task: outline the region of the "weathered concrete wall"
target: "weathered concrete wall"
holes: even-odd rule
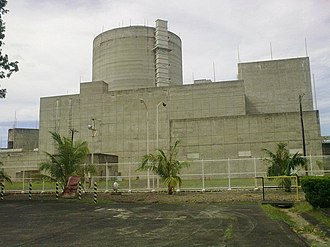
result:
[[[71,135],[70,129],[76,128],[77,122],[80,118],[80,100],[79,95],[69,95],[67,96],[59,96],[44,98],[40,98],[40,104],[39,141],[39,150],[51,152],[52,153],[54,151],[53,146],[53,141],[50,140],[51,135],[50,135],[49,131],[56,131],[61,133],[62,135],[69,136]]]
[[[299,111],[299,94],[304,94],[302,101],[304,110],[307,111],[313,110],[313,103],[311,85],[309,58],[303,57],[305,58],[298,58],[257,62],[243,63],[238,63],[238,77],[240,80],[244,80],[245,91],[247,99],[247,114],[254,114],[273,113],[282,112],[294,112]]]
[[[4,172],[12,178],[10,179],[21,178],[22,171],[37,171],[39,168],[39,164],[45,160],[45,156],[44,153],[36,151],[23,151],[18,149],[14,150],[15,149],[11,150],[2,150],[0,153],[0,159],[3,163],[6,168]]]
[[[52,151],[53,147],[48,130],[56,130],[63,135],[69,135],[72,128],[78,131],[74,136],[75,139],[87,140],[92,152],[117,154],[120,162],[130,162],[139,161],[147,151],[147,122],[148,122],[149,152],[155,151],[157,146],[157,104],[158,106],[158,142],[160,148],[166,149],[178,139],[182,139],[183,150],[180,157],[187,158],[190,153],[199,153],[200,158],[216,159],[230,157],[238,157],[240,152],[250,151],[253,156],[263,155],[260,151],[263,148],[273,148],[277,142],[288,142],[290,148],[297,149],[302,148],[299,111],[268,114],[246,115],[246,99],[243,80],[157,88],[148,88],[132,90],[108,91],[108,85],[103,82],[96,82],[82,83],[80,95],[72,95],[57,97],[42,98],[40,109],[40,150]],[[312,150],[313,154],[321,154],[320,130],[318,113],[314,111],[304,112],[307,149]],[[97,130],[95,138],[87,127],[93,119]],[[148,111],[148,121],[146,107],[140,102],[141,98],[145,101]],[[161,101],[166,102],[166,107],[162,107]]]
[[[93,44],[93,58],[92,81],[104,81],[109,84],[109,90],[121,90],[150,87],[154,87],[156,82],[155,71],[156,67],[155,54],[155,28],[142,26],[133,26],[121,28],[113,29],[102,33],[95,38]],[[172,32],[168,32],[168,49],[165,50],[168,59],[165,65],[158,70],[168,69],[169,85],[182,85],[182,60],[181,39]]]
[[[185,159],[192,157],[198,157],[198,159],[207,159],[211,158],[216,159],[235,158],[246,155],[245,157],[264,157],[263,147],[275,151],[276,143],[282,142],[287,143],[289,149],[302,150],[302,138],[300,124],[300,115],[297,113],[281,113],[225,117],[217,117],[175,120],[171,120],[171,137],[173,142],[177,139],[181,140],[180,158]],[[318,112],[314,111],[304,112],[306,147],[309,155],[321,155],[322,148],[321,143]]]
[[[13,128],[15,129],[9,129],[8,132],[8,148],[12,149],[16,149],[20,148],[24,150],[33,150],[38,147],[39,139],[39,130],[37,129]]]
[[[219,165],[219,174],[227,167],[226,158],[263,157],[263,148],[274,150],[279,142],[286,142],[291,151],[302,150],[301,127],[299,109],[299,102],[295,96],[297,91],[305,93],[303,100],[303,115],[305,127],[306,149],[309,155],[322,155],[320,128],[318,112],[312,110],[312,103],[310,86],[305,85],[299,78],[310,69],[305,67],[307,59],[289,59],[287,65],[282,61],[261,62],[260,66],[266,70],[261,72],[258,63],[243,64],[241,77],[245,80],[240,80],[179,86],[143,88],[138,89],[111,91],[107,83],[100,81],[95,81],[81,84],[80,94],[42,98],[40,105],[40,129],[39,146],[41,151],[53,152],[54,148],[49,131],[57,131],[62,135],[71,136],[70,129],[75,129],[74,139],[86,140],[92,153],[105,153],[118,155],[119,163],[138,162],[147,152],[147,145],[151,153],[156,150],[158,138],[159,148],[166,150],[178,139],[182,140],[179,159],[225,159]],[[233,164],[233,172],[246,171],[251,172],[254,160]],[[128,165],[119,165],[118,169],[124,175],[128,175]],[[205,163],[205,167],[214,170],[214,163]],[[258,170],[266,170],[262,162],[258,162]],[[93,133],[87,126],[92,125],[96,128]],[[282,89],[284,82],[291,85]],[[200,164],[193,168],[199,170]],[[161,102],[166,102],[165,108]],[[159,126],[157,136],[157,121]],[[141,103],[141,98],[145,104]]]
[[[205,83],[201,84],[187,85],[180,87],[174,87],[169,90],[170,110],[170,119],[200,118],[206,117],[227,116],[246,115],[245,102],[245,94],[243,81],[236,80],[238,81],[228,81],[216,83]]]
[[[167,149],[170,144],[170,120],[174,119],[245,115],[245,101],[243,81],[231,81],[227,82],[205,84],[155,88],[148,88],[135,90],[113,91],[108,91],[107,84],[102,82],[81,83],[81,94],[57,97],[42,98],[40,106],[40,150],[52,152],[53,146],[48,130],[57,131],[63,135],[69,136],[71,128],[76,129],[75,138],[88,141],[93,152],[115,154],[119,156],[119,162],[140,160],[146,152],[147,144],[146,138],[147,134],[147,111],[139,99],[145,100],[148,110],[148,121],[149,151],[154,151],[157,146],[157,107],[158,109],[158,142],[160,148]],[[87,127],[91,122],[93,118],[97,132],[94,138]],[[162,107],[161,101],[166,102],[166,107]]]

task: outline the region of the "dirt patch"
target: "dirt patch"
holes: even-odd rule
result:
[[[205,203],[238,202],[262,202],[262,190],[222,190],[224,191],[210,192],[179,192],[169,195],[165,192],[129,193],[123,193],[120,195],[114,195],[107,193],[103,193],[99,195],[99,198],[107,198],[115,202],[134,202],[157,203]],[[289,193],[281,190],[275,190],[270,193],[266,194],[265,198],[269,201],[296,201],[296,194],[293,192]],[[303,194],[300,195],[300,200],[305,200]]]
[[[131,203],[135,202],[146,203],[203,203],[240,202],[262,202],[262,190],[222,190],[224,191],[210,192],[177,192],[172,195],[169,195],[165,192],[140,192],[122,193],[117,195],[112,193],[98,193],[97,197],[99,201],[105,201],[123,203]],[[282,190],[274,190],[270,193],[267,193],[265,197],[268,201],[296,201],[296,194],[293,192],[289,193]],[[32,194],[31,200],[56,200],[55,193],[49,194]],[[4,198],[4,200],[28,200],[28,194],[17,194],[9,193]],[[82,194],[82,198],[92,198],[94,193],[86,193]],[[304,200],[302,193],[299,199]],[[62,200],[64,199],[60,198],[58,199]]]
[[[313,225],[305,219],[298,213],[290,211],[290,209],[283,209],[290,218],[294,221],[296,225],[293,229],[296,233],[300,235],[309,242],[313,246],[316,244],[321,247],[322,246],[328,246],[329,240],[318,226],[313,224]]]

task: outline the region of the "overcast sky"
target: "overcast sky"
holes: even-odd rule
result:
[[[270,59],[270,42],[272,47],[273,59],[300,57],[305,56],[305,40],[306,38],[312,73],[314,74],[318,108],[320,113],[322,135],[330,135],[330,50],[330,0],[324,0],[266,0],[107,0],[9,0],[7,7],[10,11],[4,18],[6,23],[6,35],[3,50],[11,60],[18,60],[20,71],[10,78],[0,81],[0,88],[7,88],[8,93],[7,98],[0,100],[1,117],[0,122],[0,147],[6,147],[7,128],[12,127],[16,116],[18,127],[35,127],[39,117],[39,97],[79,93],[79,82],[91,81],[92,42],[94,37],[104,30],[131,25],[143,25],[154,26],[156,18],[168,20],[169,30],[179,35],[182,39],[184,84],[192,83],[193,78],[213,78],[213,63],[215,64],[216,80],[236,79],[237,72],[238,50],[241,62],[264,60]]]

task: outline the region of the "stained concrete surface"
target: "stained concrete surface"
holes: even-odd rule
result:
[[[308,246],[284,224],[269,219],[264,213],[258,204],[144,204],[134,203],[99,205],[82,204],[78,202],[48,201],[0,201],[0,246],[277,246]]]

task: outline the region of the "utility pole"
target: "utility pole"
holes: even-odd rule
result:
[[[299,97],[299,107],[300,113],[301,127],[302,137],[303,151],[303,155],[306,159],[306,152],[305,137],[304,124],[303,119],[302,102],[302,98],[304,95],[305,94],[300,94]],[[306,167],[305,165],[305,172],[307,176],[308,174],[307,165]]]
[[[75,133],[79,132],[75,129],[74,128],[70,128],[71,136],[71,141],[73,142],[74,137],[74,133]]]

